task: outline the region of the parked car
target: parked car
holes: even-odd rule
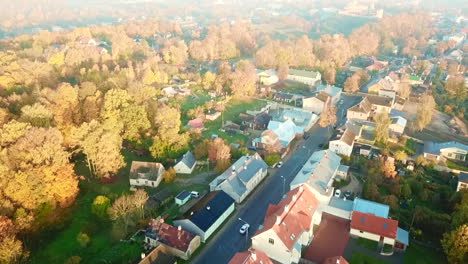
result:
[[[351,195],[351,190],[350,192],[349,190],[344,193],[344,194],[346,198],[349,198]]]
[[[341,190],[337,189],[335,192],[335,197],[339,198],[341,195]]]
[[[241,235],[242,234],[245,234],[248,230],[250,226],[248,226],[250,225],[246,223],[243,225],[242,226],[239,231]]]
[[[199,193],[200,192],[193,191],[192,190],[191,195],[193,198],[198,198],[200,196]]]
[[[283,164],[283,162],[281,161],[279,162],[278,162],[276,167],[279,168],[281,168]]]

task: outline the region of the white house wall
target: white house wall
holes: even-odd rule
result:
[[[252,248],[258,250],[262,251],[270,258],[283,264],[288,264],[292,263],[292,258],[293,252],[289,251],[287,247],[283,243],[281,239],[276,235],[276,233],[271,230],[267,230],[258,235],[252,237]],[[270,238],[274,240],[274,244],[270,244],[269,241]]]

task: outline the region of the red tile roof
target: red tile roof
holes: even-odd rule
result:
[[[188,123],[189,126],[194,129],[200,129],[204,128],[203,121],[201,118],[195,118],[197,119],[190,120]]]
[[[263,252],[259,250],[251,249],[249,251],[239,252],[229,261],[229,264],[261,264],[259,263],[266,264],[273,264],[272,260]]]
[[[377,216],[367,213],[362,213],[358,211],[353,211],[352,215],[351,224],[351,228],[375,234],[386,237],[395,239],[397,234],[398,221]]]
[[[301,186],[292,190],[287,193],[285,198],[282,199],[278,205],[270,205],[267,212],[263,226],[255,235],[259,235],[268,230],[271,230],[276,233],[283,243],[288,249],[292,249],[292,248],[297,240],[304,231],[308,232],[310,229],[313,214],[318,206],[319,202],[311,191],[306,187]]]
[[[331,257],[326,259],[321,263],[324,264],[349,264],[348,261],[341,256],[337,256],[335,257]]]
[[[180,250],[186,252],[191,242],[196,236],[195,234],[189,232],[177,227],[164,223],[163,220],[158,221],[153,219],[149,224],[152,229],[158,234],[158,240],[163,244]]]

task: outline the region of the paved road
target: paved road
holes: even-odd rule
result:
[[[238,206],[236,210],[226,223],[217,231],[200,254],[193,259],[191,263],[201,264],[214,263],[226,263],[238,252],[244,251],[249,248],[251,242],[250,238],[258,229],[259,225],[263,222],[265,214],[269,204],[275,204],[279,202],[284,194],[289,190],[289,184],[313,152],[319,150],[319,145],[327,143],[332,133],[332,129],[319,127],[317,123],[308,132],[310,136],[307,140],[303,141],[285,162],[282,167],[267,177],[242,204]],[[354,100],[359,99],[353,97],[353,101],[345,97],[344,103],[338,106],[338,112],[346,113],[345,110],[354,104]],[[238,219],[239,217],[250,224],[250,228],[248,236],[239,234],[239,229],[244,223]],[[337,115],[338,123],[343,122],[343,115]],[[281,176],[284,176],[284,182]]]

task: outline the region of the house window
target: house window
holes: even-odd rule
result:
[[[361,233],[365,233],[363,231],[359,231]]]
[[[269,243],[273,245],[274,245],[274,239],[270,238],[269,239]]]
[[[452,153],[448,153],[448,157],[452,157]]]

